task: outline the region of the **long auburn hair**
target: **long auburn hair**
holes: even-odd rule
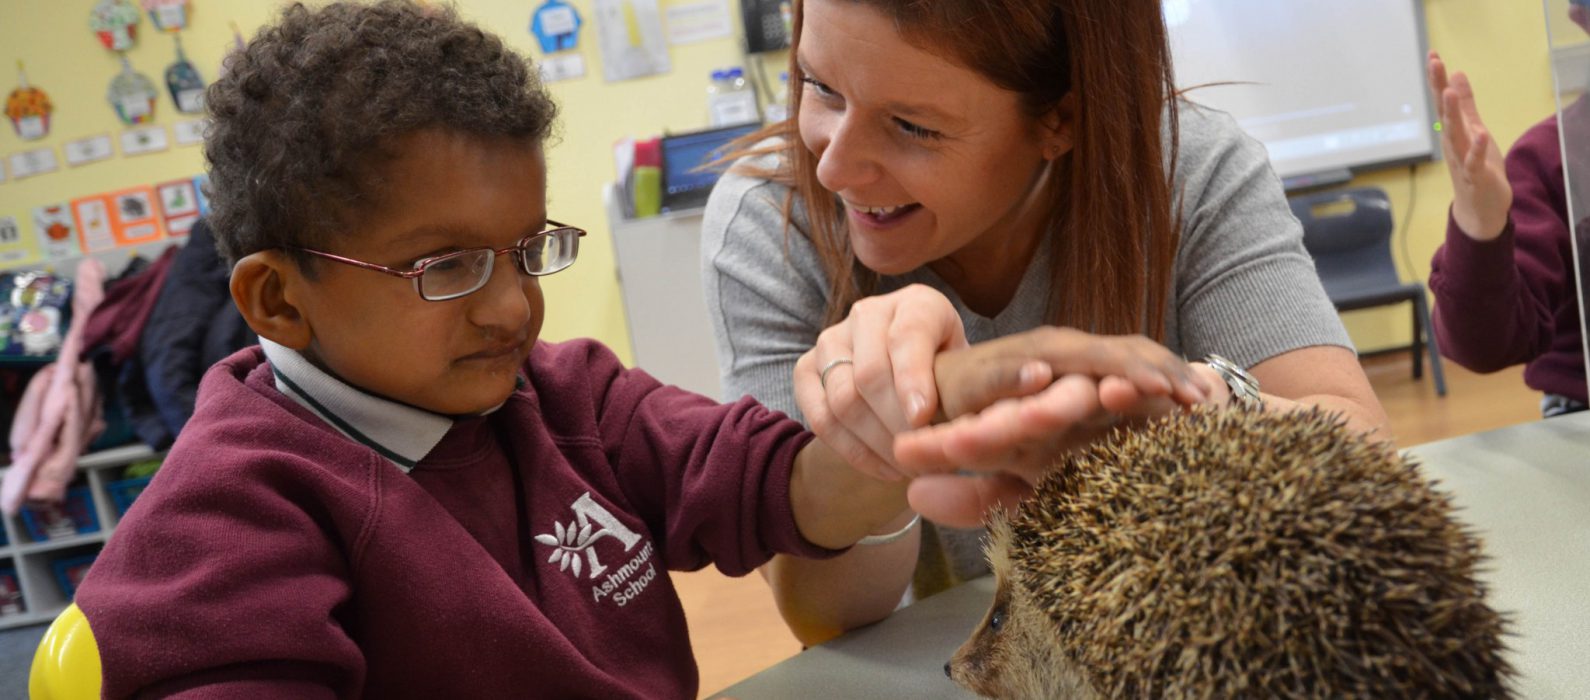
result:
[[[1051,207],[1046,227],[1052,237],[1050,321],[1099,333],[1143,333],[1161,341],[1179,234],[1179,210],[1173,212],[1173,191],[1161,129],[1169,131],[1169,162],[1174,162],[1178,148],[1176,93],[1168,39],[1159,0],[842,0],[874,8],[890,18],[906,40],[920,47],[952,47],[961,62],[1003,88],[1019,94],[1031,118],[1052,110],[1067,94],[1075,94],[1072,151],[1055,162],[1055,173],[1044,184]],[[734,170],[790,184],[792,192],[783,204],[788,235],[796,197],[809,216],[809,237],[829,279],[825,326],[843,320],[854,302],[874,292],[879,276],[856,260],[836,195],[818,183],[815,156],[801,144],[797,122],[803,90],[791,89],[791,117],[741,139],[725,159],[778,153],[780,166],[772,170],[741,165]],[[800,45],[804,1],[795,4],[792,46]],[[798,88],[804,76],[792,49],[789,68],[791,84]],[[752,145],[771,136],[782,137],[780,145],[757,148]]]

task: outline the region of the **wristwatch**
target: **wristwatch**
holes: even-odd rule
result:
[[[1248,409],[1257,409],[1262,407],[1262,399],[1258,381],[1244,368],[1217,354],[1209,354],[1204,359],[1205,363],[1223,378],[1230,389],[1233,401],[1239,406]]]

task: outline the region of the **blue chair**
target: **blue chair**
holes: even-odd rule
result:
[[[1440,355],[1432,329],[1424,285],[1420,283],[1403,283],[1398,276],[1391,249],[1394,222],[1388,197],[1379,187],[1365,187],[1296,196],[1290,199],[1291,210],[1303,225],[1305,246],[1313,258],[1317,272],[1330,299],[1340,312],[1408,302],[1412,307],[1412,331],[1413,376],[1417,379],[1423,376],[1422,359],[1427,352],[1437,393],[1444,397],[1447,392]]]

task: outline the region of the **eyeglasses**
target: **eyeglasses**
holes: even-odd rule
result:
[[[586,235],[585,230],[548,220],[548,224],[556,228],[527,236],[509,248],[495,249],[487,247],[462,250],[420,260],[414,263],[413,269],[405,271],[297,246],[293,249],[333,261],[412,280],[416,291],[426,301],[445,301],[462,297],[479,290],[489,281],[497,257],[506,253],[512,255],[520,272],[529,276],[546,276],[569,267],[576,259],[580,238]]]

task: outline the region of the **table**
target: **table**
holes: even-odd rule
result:
[[[1580,413],[1417,446],[1408,450],[1442,489],[1453,494],[1461,519],[1476,529],[1491,560],[1480,577],[1490,585],[1491,606],[1510,615],[1510,657],[1520,674],[1514,685],[1518,698],[1590,699],[1590,413]],[[775,700],[785,698],[971,698],[943,675],[942,666],[982,619],[993,595],[992,577],[972,581],[903,609],[884,621],[806,651],[709,697],[743,700]]]

